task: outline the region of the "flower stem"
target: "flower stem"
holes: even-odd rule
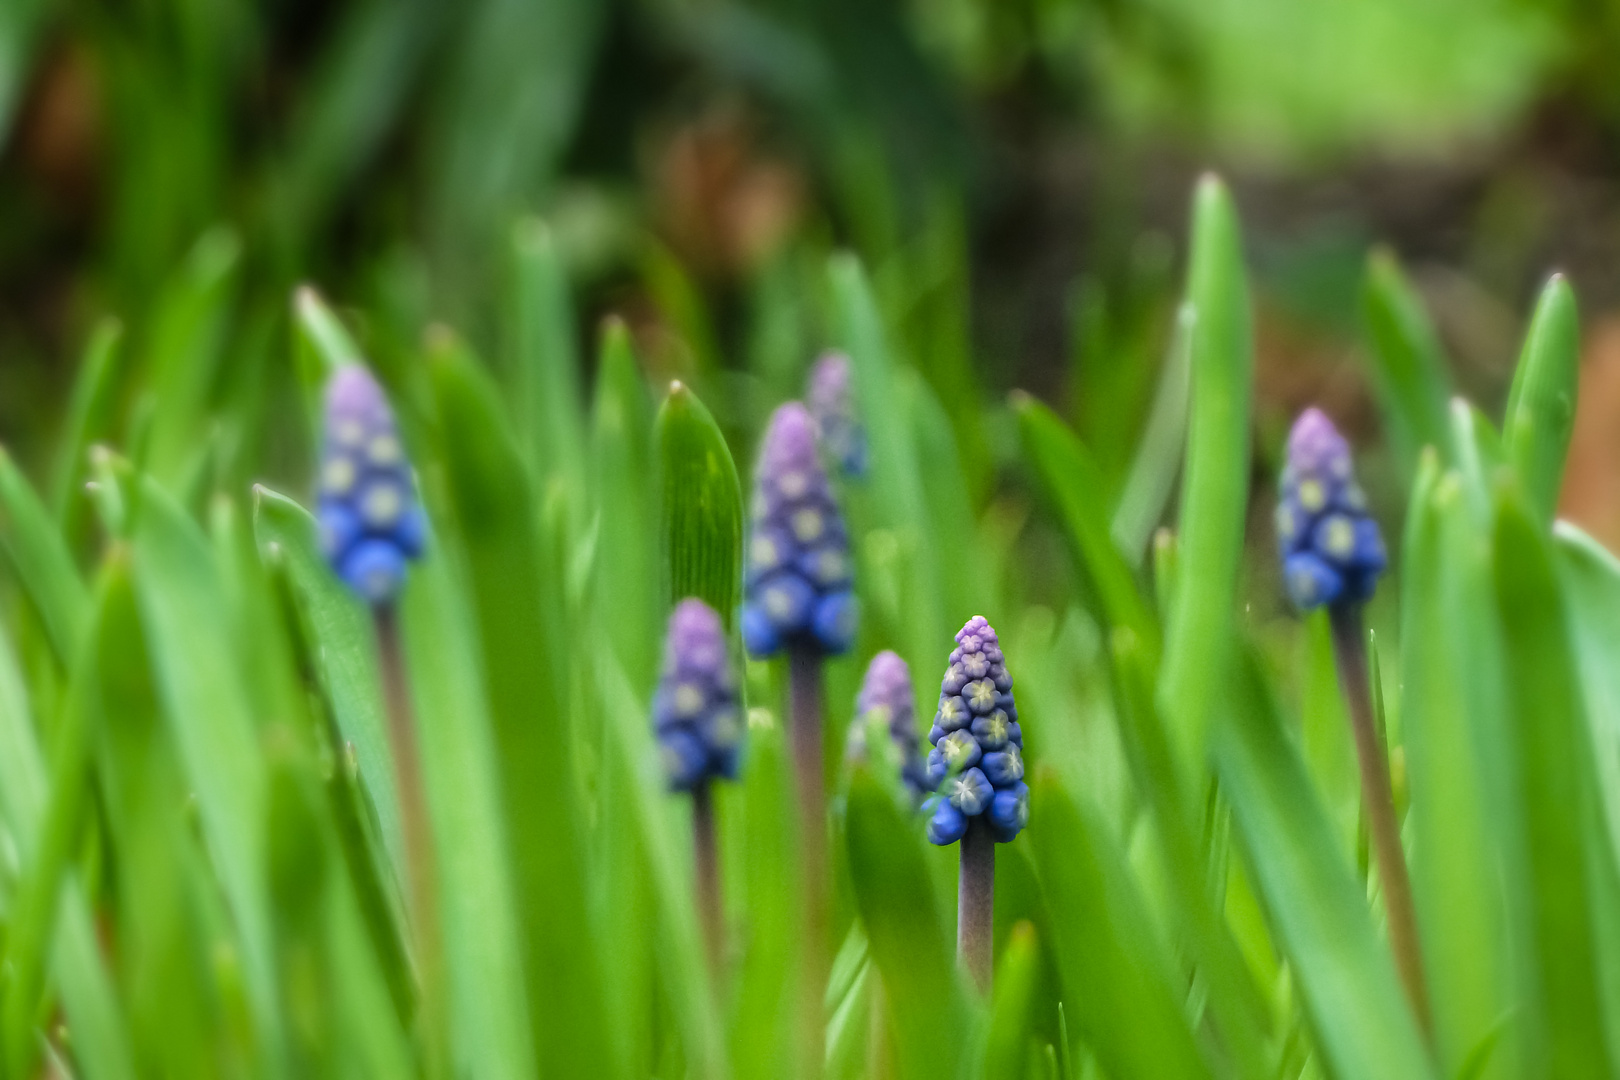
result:
[[[1347,701],[1349,717],[1359,761],[1364,814],[1385,902],[1392,951],[1408,998],[1423,1030],[1428,1034],[1432,1028],[1410,884],[1396,817],[1387,757],[1375,725],[1360,605],[1333,605],[1329,610],[1336,666]]]
[[[982,814],[969,819],[968,827],[960,842],[959,908],[958,913],[958,957],[981,992],[988,993],[991,986],[993,965],[993,919],[995,844],[989,825]]]
[[[442,959],[438,937],[435,857],[416,736],[416,726],[404,664],[396,611],[391,603],[374,608],[374,621],[378,644],[391,754],[394,764],[405,855],[410,922],[420,991],[417,1025],[428,1076],[444,1076],[447,1072],[439,1021],[441,1017]]]
[[[789,651],[789,724],[799,807],[800,843],[806,904],[803,928],[803,979],[801,1007],[803,1065],[801,1077],[812,1077],[821,1075],[824,1052],[823,998],[828,974],[825,941],[827,933],[827,838],[822,723],[822,657],[814,650],[797,646]]]
[[[724,950],[722,909],[719,880],[716,833],[711,785],[706,780],[692,791],[692,820],[697,902],[700,919],[702,923],[711,975],[718,980],[722,970]]]

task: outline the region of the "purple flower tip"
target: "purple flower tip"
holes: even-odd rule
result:
[[[816,456],[815,428],[813,418],[804,404],[791,400],[779,407],[773,414],[763,440],[759,476],[762,481],[769,477],[779,478],[793,472],[821,472]],[[825,475],[814,477],[825,483]]]
[[[392,602],[403,584],[407,563],[421,553],[426,526],[395,419],[383,389],[365,367],[355,364],[342,366],[329,380],[326,388],[322,454],[318,488],[318,514],[323,550],[338,576],[371,604]]]
[[[712,608],[696,597],[681,600],[668,619],[664,665],[652,710],[653,727],[660,746],[666,776],[673,790],[691,790],[713,778],[736,778],[744,725],[721,620]]]
[[[369,369],[359,364],[344,364],[329,378],[325,391],[325,406],[329,415],[338,414],[392,423],[393,418],[385,393]]]
[[[812,366],[807,393],[809,408],[824,451],[846,476],[857,478],[864,476],[866,469],[866,437],[854,404],[851,364],[847,356],[838,352],[827,352]]]
[[[1297,419],[1291,431],[1288,442],[1288,463],[1299,472],[1348,472],[1350,467],[1350,446],[1325,413],[1315,407],[1308,407]]]

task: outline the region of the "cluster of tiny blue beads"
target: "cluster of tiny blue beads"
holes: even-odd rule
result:
[[[1354,604],[1369,599],[1386,564],[1386,552],[1377,523],[1368,514],[1365,497],[1355,481],[1349,445],[1323,412],[1311,407],[1298,418],[1290,435],[1276,523],[1285,587],[1293,603],[1303,612],[1323,605]]]
[[[735,779],[737,773],[744,725],[722,625],[715,611],[699,599],[687,598],[677,605],[669,620],[663,668],[652,709],[653,725],[667,779],[672,790],[688,792],[715,778]]]
[[[970,819],[984,814],[998,843],[1011,841],[1027,824],[1030,792],[1024,781],[1023,744],[1009,676],[996,633],[982,616],[975,616],[959,631],[942,684],[939,706],[928,740],[933,748],[927,758],[929,787],[939,793],[929,802],[928,840],[937,845],[953,844],[965,834]]]
[[[372,605],[392,602],[405,580],[407,563],[422,553],[426,521],[417,500],[410,468],[386,394],[366,368],[355,363],[341,368],[329,379],[325,393],[323,442],[318,488],[318,517],[323,551],[338,576]]]
[[[855,721],[850,727],[847,752],[852,761],[867,758],[866,741],[873,726],[881,724],[898,752],[901,780],[918,798],[930,790],[924,765],[918,748],[913,689],[908,667],[903,659],[892,651],[885,650],[877,654],[870,663],[857,696]]]
[[[750,655],[767,658],[785,648],[807,648],[826,655],[844,653],[853,643],[857,624],[848,536],[824,471],[818,459],[813,421],[803,405],[792,401],[775,411],[765,437],[757,471],[753,516],[748,545],[741,632]]]
[[[807,388],[807,403],[815,423],[824,453],[847,477],[858,479],[865,476],[867,468],[867,447],[866,434],[855,407],[850,359],[840,352],[829,352],[822,355],[812,367]]]

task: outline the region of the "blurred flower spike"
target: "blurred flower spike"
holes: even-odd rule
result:
[[[366,367],[350,363],[333,374],[326,387],[323,444],[318,489],[318,516],[323,552],[338,576],[373,606],[393,602],[403,584],[408,562],[422,554],[426,521],[418,502],[410,467],[385,393]]]
[[[1028,823],[1029,790],[1023,779],[1022,738],[1011,683],[996,633],[982,616],[975,616],[959,631],[942,684],[938,710],[928,740],[933,748],[927,759],[927,781],[938,794],[926,805],[930,813],[927,831],[930,842],[943,846],[956,842],[966,833],[970,818],[985,814],[997,842],[1010,842]]]
[[[866,433],[855,408],[850,359],[841,352],[827,352],[812,366],[808,387],[808,404],[823,452],[845,476],[857,479],[865,477],[867,469]]]
[[[763,658],[787,648],[804,648],[826,655],[845,653],[852,644],[857,625],[849,544],[843,521],[817,456],[815,430],[811,415],[801,403],[791,402],[776,409],[766,433],[757,472],[753,517],[747,552],[746,591],[741,620],[743,638],[750,655]]]
[[[660,749],[664,771],[672,791],[691,791],[715,778],[736,778],[744,724],[722,624],[716,612],[698,598],[682,599],[669,618],[664,665],[652,710],[653,727]]]
[[[913,689],[908,667],[903,659],[892,651],[885,650],[876,655],[870,663],[856,699],[856,716],[849,733],[847,755],[852,760],[867,760],[867,740],[871,731],[880,726],[885,729],[897,752],[901,777],[907,788],[919,797],[931,790],[918,746]]]
[[[1310,407],[1298,418],[1290,435],[1276,522],[1285,586],[1292,601],[1303,612],[1325,605],[1354,604],[1370,599],[1387,559],[1378,524],[1368,514],[1364,495],[1354,478],[1349,445],[1322,411]]]

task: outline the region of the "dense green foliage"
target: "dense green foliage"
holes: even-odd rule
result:
[[[664,617],[677,592],[736,602],[743,514],[738,468],[774,397],[737,393],[712,369],[668,393],[651,383],[623,324],[603,327],[589,405],[578,376],[569,283],[539,225],[517,230],[496,366],[441,326],[419,346],[300,290],[268,327],[252,381],[217,365],[237,244],[216,233],[197,246],[150,315],[90,339],[48,476],[34,482],[0,456],[0,543],[7,615],[0,643],[0,898],[5,927],[0,1039],[7,1075],[169,1076],[788,1077],[808,1058],[836,1077],[1589,1077],[1614,1072],[1620,1037],[1620,684],[1620,563],[1571,525],[1550,521],[1573,416],[1575,312],[1569,285],[1554,278],[1535,313],[1502,429],[1461,401],[1444,410],[1446,375],[1422,308],[1387,255],[1372,259],[1366,297],[1385,419],[1413,466],[1396,573],[1372,608],[1375,692],[1395,769],[1434,1015],[1426,1033],[1401,994],[1358,821],[1358,786],[1322,612],[1289,631],[1264,566],[1270,531],[1249,526],[1251,319],[1238,214],[1220,182],[1206,178],[1194,196],[1181,329],[1134,461],[1112,470],[1054,413],[1027,396],[988,402],[970,371],[930,365],[950,319],[927,299],[960,262],[873,284],[852,254],[807,269],[776,311],[788,325],[821,327],[756,378],[788,395],[819,343],[847,349],[870,438],[871,478],[843,484],[864,619],[855,655],[828,665],[826,786],[833,795],[834,955],[808,962],[779,662],[748,666],[749,743],[741,781],[717,791],[726,935],[721,967],[709,970],[693,899],[687,801],[664,794],[647,717]],[[886,646],[908,659],[926,712],[956,625],[981,611],[995,620],[1015,676],[1034,794],[1028,832],[998,852],[995,991],[982,1000],[953,963],[954,850],[932,848],[883,760],[852,768],[842,752],[863,662]],[[304,482],[284,494],[248,483],[266,462],[309,461],[322,380],[339,364],[370,361],[393,394],[432,523],[428,556],[413,570],[399,617],[433,842],[431,925],[408,923],[407,842],[372,620],[321,561]],[[799,1041],[800,971],[828,970],[823,1053]],[[728,403],[719,425],[697,395]]]
[[[1501,307],[1556,250],[1598,319],[1614,299],[1612,165],[1620,7],[1512,0],[877,0],[137,0],[0,0],[0,1078],[295,1077],[1032,1080],[1598,1077],[1620,1073],[1620,559],[1556,514],[1574,425],[1581,329],[1572,279],[1553,274],[1527,310],[1517,364]],[[862,614],[856,648],[824,670],[830,881],[804,879],[783,661],[745,663],[737,633],[749,482],[763,424],[825,348],[847,352],[871,467],[838,483]],[[931,847],[881,738],[858,764],[845,754],[862,669],[883,648],[909,662],[924,730],[955,630],[976,613],[995,624],[1016,682],[1033,808],[1027,831],[997,850],[994,990],[982,997],[953,959],[958,850]],[[1281,599],[1270,514],[1285,414],[1308,400],[1351,414],[1364,381],[1374,406],[1337,419],[1368,443],[1361,465],[1393,566],[1366,612],[1376,713],[1394,778],[1430,1005],[1426,1024],[1401,992],[1327,615],[1297,619]],[[386,631],[325,565],[313,516],[322,384],[342,364],[368,364],[391,394],[432,527],[397,614],[404,680],[391,679]],[[724,940],[713,964],[694,892],[693,801],[667,793],[649,718],[667,613],[689,593],[725,618],[749,713],[740,780],[715,786]],[[421,775],[402,774],[395,690],[408,702]],[[1210,177],[1184,200],[1184,178],[1205,159],[1232,168],[1238,196]],[[806,924],[818,884],[830,898],[830,934]]]

